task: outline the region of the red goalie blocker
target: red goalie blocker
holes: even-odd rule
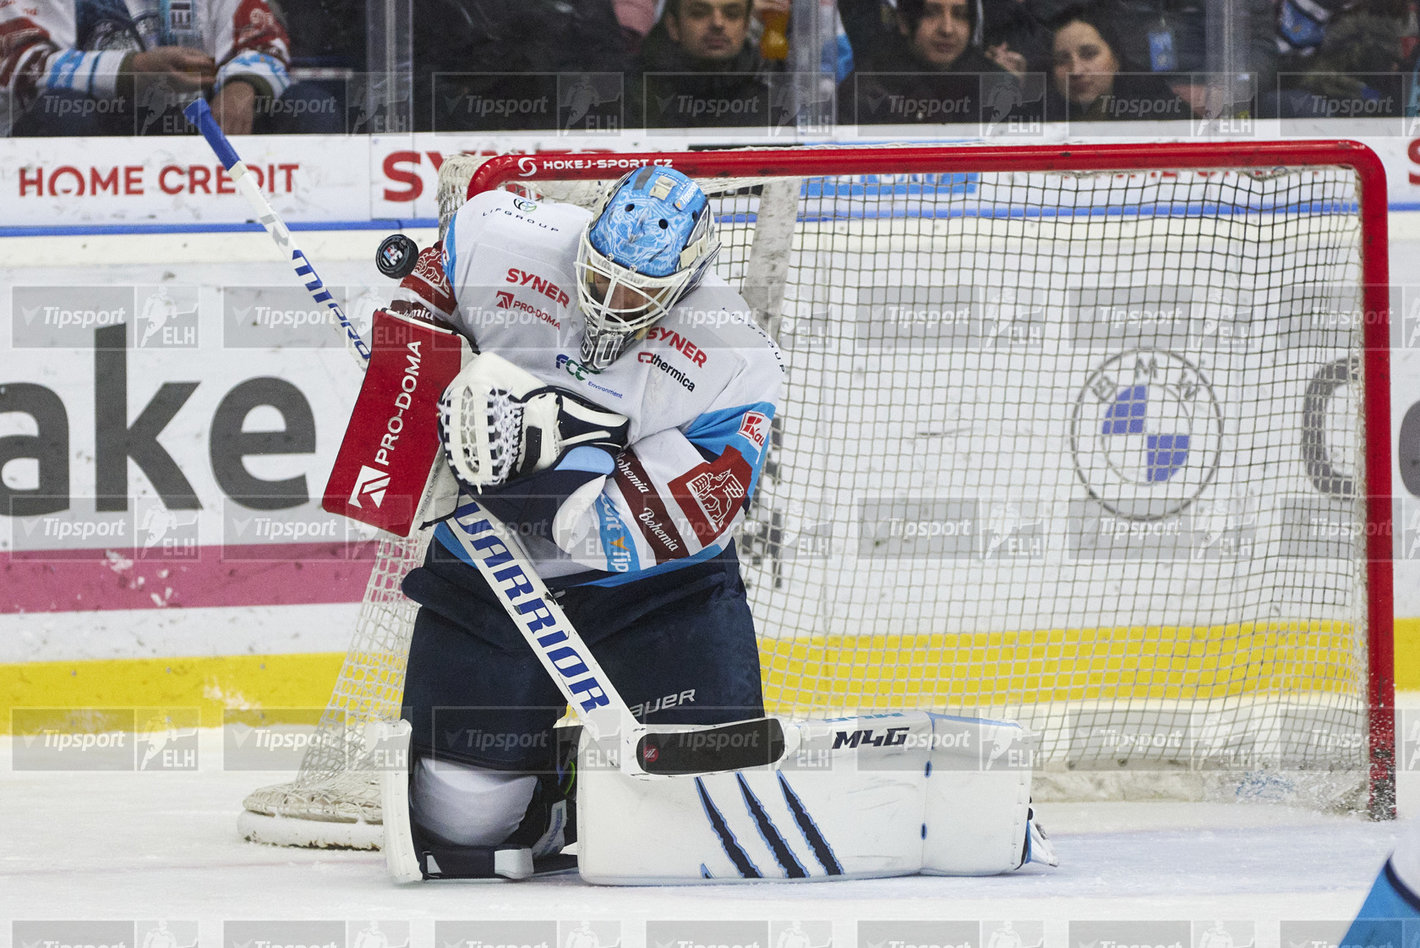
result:
[[[429,483],[443,461],[437,423],[439,399],[470,353],[466,340],[455,331],[418,319],[380,310],[373,317],[371,352],[364,379],[324,493],[323,508],[406,538],[416,529],[419,509]]]

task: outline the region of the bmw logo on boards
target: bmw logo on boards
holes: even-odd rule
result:
[[[1076,470],[1091,497],[1116,516],[1132,520],[1157,520],[1177,514],[1199,497],[1216,475],[1220,461],[1223,426],[1222,410],[1208,379],[1198,367],[1174,353],[1158,349],[1132,349],[1109,358],[1091,373],[1077,396],[1071,423],[1071,448]]]

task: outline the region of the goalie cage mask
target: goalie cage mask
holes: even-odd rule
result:
[[[582,361],[595,371],[606,368],[700,282],[721,248],[707,196],[693,180],[668,167],[650,166],[632,171],[609,188],[580,239],[576,264],[579,305],[587,321],[581,349]]]

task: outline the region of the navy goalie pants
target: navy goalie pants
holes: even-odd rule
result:
[[[554,724],[566,710],[565,700],[476,568],[458,559],[435,540],[424,563],[405,577],[403,591],[421,606],[414,627],[402,701],[416,754],[509,771],[550,772],[555,768]],[[717,559],[616,586],[573,585],[554,595],[638,720],[661,724],[715,724],[759,716],[763,711],[756,638],[733,546]]]

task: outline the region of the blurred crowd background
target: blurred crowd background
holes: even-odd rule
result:
[[[832,0],[284,0],[13,0],[0,6],[0,134],[11,136],[188,134],[180,107],[197,95],[206,96],[228,133],[371,133],[421,131],[593,130],[706,128],[762,129],[971,124],[1029,129],[1043,122],[1413,117],[1419,115],[1416,0]]]

